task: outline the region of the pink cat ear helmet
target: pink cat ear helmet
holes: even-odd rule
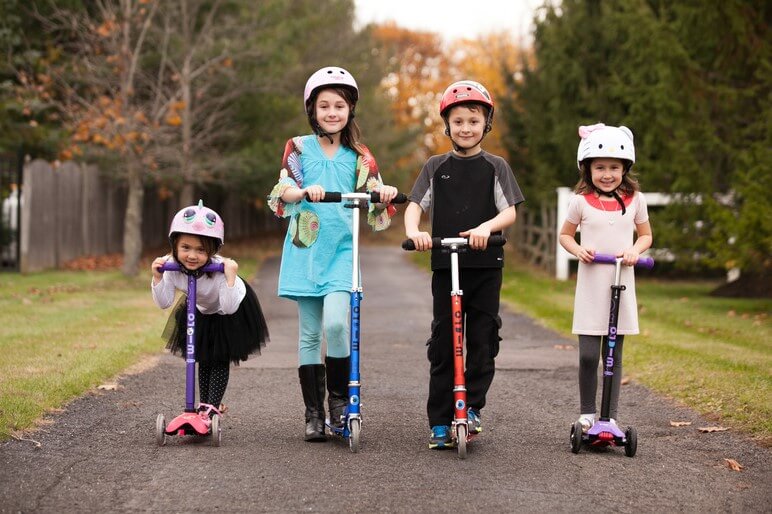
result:
[[[577,151],[577,164],[580,171],[582,162],[588,159],[599,158],[616,158],[625,162],[625,171],[628,171],[635,161],[635,154],[634,139],[632,131],[624,126],[615,127],[606,125],[602,123],[588,126],[580,126],[578,130],[580,139]]]
[[[331,66],[319,69],[310,76],[305,86],[304,93],[304,107],[306,112],[310,114],[313,102],[318,92],[325,87],[343,87],[348,88],[352,92],[354,103],[358,102],[359,92],[357,84],[353,76],[345,69],[338,67]]]
[[[442,96],[440,106],[440,115],[446,122],[447,129],[447,116],[448,112],[452,107],[464,104],[471,103],[481,104],[487,107],[489,111],[486,122],[485,133],[489,132],[492,128],[494,105],[491,95],[485,87],[478,82],[467,80],[463,80],[451,84],[445,91]]]
[[[171,223],[169,234],[170,243],[174,234],[186,234],[210,237],[216,240],[218,250],[224,242],[224,223],[219,214],[203,205],[203,201],[201,199],[198,204],[181,209],[174,217]]]

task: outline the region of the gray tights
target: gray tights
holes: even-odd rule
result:
[[[605,354],[606,337],[589,335],[579,335],[579,381],[581,414],[596,413],[596,397],[598,381],[598,369],[601,358],[601,342]],[[618,404],[622,375],[622,352],[624,336],[617,335],[615,351],[613,383],[610,406],[610,417],[617,419]]]

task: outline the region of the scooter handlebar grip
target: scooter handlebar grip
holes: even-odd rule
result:
[[[224,272],[224,263],[211,263],[205,266],[200,270],[203,272]],[[159,272],[172,271],[180,271],[181,269],[180,265],[176,262],[168,261],[159,268]]]
[[[343,199],[343,193],[332,191],[326,191],[323,198],[319,201],[326,203],[340,203]],[[407,203],[407,196],[402,193],[398,193],[397,196],[389,203],[397,204]],[[380,203],[380,192],[371,192],[369,199],[370,203]],[[306,193],[306,199],[309,199],[308,195]]]
[[[395,204],[403,204],[407,202],[408,200],[407,196],[403,193],[398,193],[396,196],[390,203]],[[377,203],[379,202],[374,202]]]
[[[501,235],[493,235],[489,237],[487,244],[488,246],[492,246],[496,247],[503,246],[505,245],[507,241],[505,236]]]
[[[652,269],[654,266],[654,259],[651,257],[640,257],[636,263],[636,267],[638,267],[648,269]]]
[[[505,236],[501,235],[494,235],[489,237],[488,242],[488,246],[492,246],[495,247],[499,246],[503,246],[507,243]],[[408,239],[402,242],[402,249],[409,251],[415,251],[415,245],[412,239]],[[432,237],[432,249],[438,249],[442,247],[442,237]]]
[[[602,264],[615,264],[617,257],[613,255],[603,254],[595,254],[593,258],[593,263]]]
[[[326,203],[336,203],[341,202],[341,192],[326,191],[323,198],[319,201]],[[309,195],[306,195],[307,200]]]
[[[401,204],[407,202],[407,196],[402,193],[397,193],[394,199],[391,200],[390,204]],[[370,193],[370,203],[380,203],[380,192],[374,191]]]
[[[160,272],[171,271],[179,271],[180,267],[178,263],[172,261],[168,261],[162,265],[159,269]]]
[[[607,264],[615,264],[618,257],[613,255],[603,254],[595,254],[593,261],[594,263]],[[635,267],[648,269],[652,269],[654,266],[654,258],[646,256],[648,257],[640,257],[635,265]]]

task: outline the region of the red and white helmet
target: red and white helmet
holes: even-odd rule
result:
[[[628,162],[630,167],[635,161],[635,154],[634,139],[632,131],[624,126],[615,127],[606,125],[602,123],[588,126],[580,126],[578,130],[581,139],[577,150],[577,164],[580,170],[582,161],[594,158],[616,158]]]
[[[305,86],[304,93],[304,109],[308,112],[311,101],[319,90],[325,87],[346,87],[352,90],[354,103],[358,102],[359,92],[357,84],[353,76],[347,71],[340,67],[330,67],[332,66],[319,69],[310,76]]]
[[[486,122],[486,132],[491,129],[494,109],[494,104],[491,96],[487,89],[479,82],[468,80],[463,80],[451,84],[445,91],[442,96],[440,106],[440,115],[445,118],[449,109],[455,106],[467,103],[475,103],[484,105],[489,108],[488,118]]]
[[[171,223],[169,234],[170,240],[175,233],[187,234],[210,237],[218,241],[218,249],[224,242],[224,223],[221,217],[213,210],[203,206],[203,202],[201,199],[198,204],[181,209],[174,217]]]

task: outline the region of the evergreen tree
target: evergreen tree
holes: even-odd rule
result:
[[[577,125],[599,122],[630,127],[636,135],[636,167],[644,191],[678,192],[681,202],[653,215],[655,245],[675,251],[679,267],[740,268],[750,277],[769,276],[771,251],[770,208],[765,192],[769,190],[772,159],[770,152],[771,46],[767,29],[769,3],[719,0],[670,2],[655,0],[564,0],[558,5],[546,4],[537,16],[534,45],[536,62],[510,83],[512,101],[503,109],[513,135],[508,147],[515,164],[524,167],[523,181],[530,200],[551,201],[555,187],[575,184],[576,176]]]

